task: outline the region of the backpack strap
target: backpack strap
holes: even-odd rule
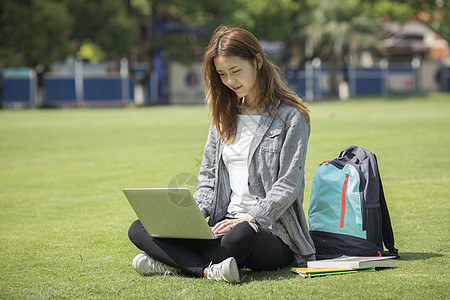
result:
[[[381,180],[381,178],[378,173],[379,183],[379,194],[380,208],[382,219],[382,233],[384,246],[388,249],[387,253],[383,253],[383,255],[396,256],[394,257],[399,258],[398,249],[395,248],[394,237],[389,213],[388,209]]]
[[[346,148],[340,153],[339,157],[344,157],[347,153],[351,153],[355,156],[357,157],[360,162],[364,160],[367,156],[363,149],[357,146],[353,145]]]
[[[367,158],[371,159],[368,155],[365,151],[368,151],[370,154],[369,155],[373,155],[374,161],[376,168],[377,175],[379,182],[379,205],[381,213],[382,221],[382,234],[384,246],[389,250],[382,255],[390,256],[394,256],[399,259],[398,250],[394,246],[394,236],[391,223],[383,188],[382,185],[381,178],[379,173],[377,159],[375,155],[366,149],[353,145],[346,148],[340,153],[339,158],[344,158],[348,160],[353,160],[354,155],[361,162]]]

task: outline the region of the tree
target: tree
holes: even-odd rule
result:
[[[296,6],[294,0],[279,0],[275,6],[271,0],[229,0],[225,1],[219,0],[126,0],[129,14],[135,21],[136,28],[134,32],[133,47],[130,56],[130,71],[136,87],[145,84],[153,70],[153,60],[156,54],[163,50],[164,59],[180,61],[186,64],[201,60],[203,52],[214,29],[221,25],[228,25],[241,26],[253,32],[257,37],[272,40],[282,40],[289,32],[289,27],[286,21],[295,10]],[[145,63],[147,67],[145,72],[138,73],[133,71],[133,65],[139,62]],[[136,101],[140,103],[144,101],[145,95]]]
[[[238,0],[239,4],[230,17],[229,21],[236,25],[240,25],[245,27],[251,31],[256,36],[272,41],[279,40],[283,40],[290,35],[291,31],[289,21],[302,6],[298,1],[290,0],[279,0],[275,2],[272,0],[261,0],[257,1],[251,0]]]
[[[126,18],[125,9],[121,0],[105,0],[99,1],[77,0],[56,1],[52,0],[2,0],[0,4],[0,55],[6,67],[26,66],[36,70],[38,85],[38,95],[35,105],[40,106],[45,105],[44,84],[44,75],[53,63],[61,60],[70,55],[76,56],[83,44],[95,45],[106,57],[114,59],[127,54],[131,43],[130,37],[131,25],[130,20]]]
[[[345,66],[349,63],[357,63],[362,53],[366,51],[381,53],[383,52],[383,48],[376,35],[380,29],[380,25],[373,16],[366,12],[361,1],[355,0],[343,0],[339,1],[329,0],[321,0],[312,6],[312,9],[298,14],[294,22],[294,31],[293,38],[290,42],[291,44],[297,41],[302,41],[300,44],[305,58],[310,60],[313,56],[318,56],[327,61],[330,69],[329,85],[331,97],[337,97],[337,68],[339,64]]]
[[[72,50],[74,54],[78,53],[82,46],[88,44],[98,48],[105,55],[104,59],[119,59],[128,54],[131,46],[131,35],[133,27],[133,21],[128,18],[127,12],[122,0],[103,0],[99,1],[81,0],[67,0],[67,8],[74,20],[71,30],[70,39],[73,46]]]
[[[225,2],[217,0],[203,0],[199,1],[187,0],[125,0],[129,15],[134,21],[135,26],[133,38],[133,46],[130,53],[130,73],[135,85],[135,102],[140,105],[144,105],[148,97],[144,92],[144,87],[154,70],[154,60],[157,55],[166,60],[176,60],[189,64],[200,59],[205,45],[209,36],[210,26],[222,20],[222,16],[230,16],[235,0],[230,0]],[[135,71],[135,66],[139,63],[146,66],[145,71]]]
[[[395,21],[404,22],[411,19],[415,19],[425,23],[429,26],[445,40],[450,41],[450,22],[448,21],[450,17],[450,2],[443,0],[373,0],[372,8],[375,13],[382,15],[385,19],[389,19]]]
[[[39,106],[44,103],[43,86],[43,74],[49,68],[52,63],[61,59],[70,53],[71,47],[70,41],[68,37],[72,20],[63,3],[47,0],[3,0],[0,4],[0,55],[6,67],[26,66],[36,70],[39,89],[38,97],[35,104]]]

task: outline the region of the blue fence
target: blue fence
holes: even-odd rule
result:
[[[65,102],[76,101],[75,84],[74,79],[68,78],[61,78],[57,79],[53,78],[51,79],[44,79],[44,83],[46,91],[45,97],[47,101],[52,103],[57,102]]]
[[[388,68],[356,68],[352,67],[348,68],[346,76],[349,88],[348,92],[350,97],[370,95],[379,95],[391,93],[411,93],[420,92],[419,74],[419,70],[411,67],[403,66],[393,66]],[[329,72],[326,65],[311,69],[308,73],[304,68],[297,70],[289,69],[286,75],[288,83],[297,93],[304,97],[311,94],[313,99],[325,99],[329,97]],[[442,68],[439,72],[439,77],[436,73],[429,76],[436,76],[435,80],[439,91],[450,92],[450,68]],[[337,84],[343,81],[345,76],[343,69],[339,69],[337,73]]]
[[[126,79],[125,85],[121,76],[107,76],[109,77],[88,78],[84,78],[82,82],[83,86],[81,98],[83,103],[89,103],[94,106],[101,105],[119,105],[127,103],[129,100],[134,98],[134,82],[130,79]],[[77,94],[75,78],[71,77],[67,78],[60,78],[50,77],[44,79],[45,93],[45,103],[58,106],[77,106],[80,98]],[[36,81],[25,77],[7,77],[5,80],[5,85],[3,93],[3,101],[5,106],[26,106],[31,105],[34,100],[36,87]],[[151,95],[151,83],[149,79],[145,87],[147,95]],[[125,87],[127,91],[122,90]]]
[[[349,74],[350,94],[353,96],[359,96],[370,95],[383,94],[387,93],[388,88],[387,87],[388,85],[387,70],[379,68],[364,69],[360,68],[361,69],[350,69]]]
[[[29,78],[5,78],[5,84],[3,92],[3,100],[6,102],[30,102],[31,92],[31,86]]]
[[[134,82],[130,79],[124,79],[119,76],[85,77],[82,81],[81,96],[78,88],[78,95],[74,76],[58,78],[49,76],[44,79],[45,91],[45,99],[47,104],[74,106],[87,102],[93,105],[120,105],[128,103],[130,99],[134,99]],[[391,93],[414,92],[420,92],[418,70],[411,67],[396,67],[392,66],[388,68],[349,68],[347,74],[350,97],[369,95],[377,95]],[[329,98],[329,78],[327,66],[312,68],[308,75],[304,68],[297,70],[288,70],[287,75],[288,85],[304,98],[308,91],[314,100]],[[30,79],[27,75],[6,78],[3,94],[3,102],[5,106],[27,106],[32,104],[35,99],[36,89],[36,79]],[[152,95],[152,86],[157,90],[153,91],[157,95],[156,104],[165,104],[170,103],[170,94],[167,83],[171,74],[165,74],[164,80],[157,76],[158,85],[154,84],[149,80],[145,87],[148,96]],[[441,91],[450,92],[450,68],[441,68],[439,73],[431,76],[435,76]],[[343,70],[338,70],[338,82],[343,80],[344,76]]]
[[[437,80],[441,82],[441,87],[443,91],[450,92],[450,68],[444,68],[446,69],[442,69],[438,76]]]

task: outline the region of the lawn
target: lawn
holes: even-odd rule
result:
[[[424,95],[355,99],[344,102],[328,102],[310,103],[312,129],[307,158],[305,201],[304,206],[307,211],[312,180],[318,163],[335,158],[343,148],[353,144],[369,149],[377,155],[396,241],[401,256],[396,269],[304,279],[285,269],[274,272],[253,273],[244,270],[240,286],[196,278],[155,276],[141,277],[131,268],[131,261],[139,252],[127,239],[127,229],[136,216],[120,190],[124,187],[166,187],[175,176],[197,175],[209,125],[207,109],[202,106],[181,106],[113,109],[39,110],[0,111],[0,299],[16,298],[196,298],[200,299],[243,298],[353,298],[449,299],[450,291],[450,277],[446,270],[449,265],[450,107],[449,93]]]

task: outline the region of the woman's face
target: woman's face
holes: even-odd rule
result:
[[[259,63],[256,58],[253,65],[249,60],[236,56],[224,56],[220,55],[213,59],[216,70],[220,77],[224,85],[233,90],[239,98],[246,97],[245,101],[248,103],[253,103],[257,95],[257,86],[256,82],[257,78],[257,72]]]

